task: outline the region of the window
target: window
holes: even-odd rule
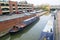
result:
[[[9,6],[9,4],[6,4],[2,3],[1,6]]]
[[[13,6],[15,6],[14,3]]]
[[[22,5],[17,5],[20,6]]]
[[[2,2],[1,6],[5,6],[4,2],[3,4]]]
[[[20,6],[19,4],[18,6]]]
[[[7,8],[3,8],[1,9],[5,11],[6,10],[10,10]]]
[[[15,8],[12,9],[15,10]]]
[[[25,9],[27,8],[22,8]]]
[[[9,4],[6,4],[6,6],[9,6]]]
[[[17,8],[20,9],[22,8]]]

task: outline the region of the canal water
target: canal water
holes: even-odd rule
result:
[[[39,19],[33,23],[27,26],[26,27],[25,29],[14,34],[13,35],[9,34],[5,35],[4,37],[0,38],[0,40],[39,40],[41,31],[42,31],[46,24],[49,19],[50,16],[48,15],[44,15],[39,18],[41,19]]]

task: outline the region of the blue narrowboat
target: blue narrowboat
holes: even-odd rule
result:
[[[54,40],[54,34],[53,29],[54,25],[53,27],[54,19],[54,17],[50,17],[50,18],[47,23],[44,29],[42,30],[41,35],[39,39],[40,40]]]

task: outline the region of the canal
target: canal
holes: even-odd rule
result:
[[[49,19],[50,15],[45,15],[41,16],[39,20],[36,21],[30,25],[28,25],[25,29],[14,34],[13,35],[9,34],[5,35],[4,37],[0,38],[0,40],[39,40],[41,31],[42,31],[46,24]]]

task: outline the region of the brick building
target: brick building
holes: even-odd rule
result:
[[[34,8],[33,4],[29,4],[25,1],[19,2],[12,1],[4,0],[0,0],[0,15],[3,15],[15,13],[21,11],[29,12],[34,10]]]
[[[26,1],[22,1],[18,3],[18,11],[23,11],[28,12],[33,11],[34,7],[33,4],[26,3],[28,2]]]

